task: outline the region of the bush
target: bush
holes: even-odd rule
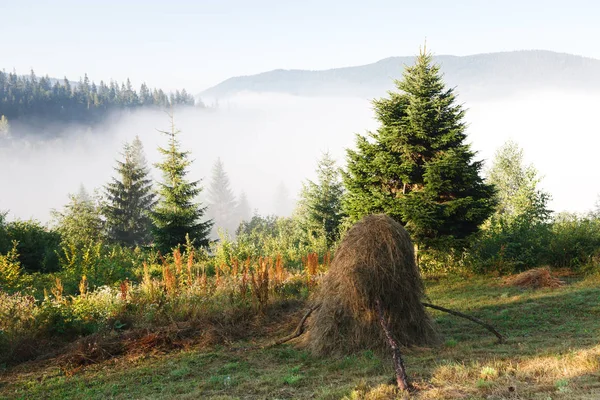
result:
[[[26,272],[52,272],[58,270],[58,258],[56,252],[59,248],[61,240],[60,234],[53,230],[49,230],[36,221],[32,220],[28,221],[22,221],[19,220],[1,224],[0,222],[0,254],[6,254],[12,247],[12,241],[18,241],[17,249],[19,256],[19,261]]]
[[[519,218],[510,223],[498,223],[490,226],[480,232],[474,239],[468,257],[468,263],[473,271],[479,273],[497,272],[503,274],[519,272],[542,265],[547,261],[547,250],[551,237],[550,225],[545,223],[532,223],[525,218]]]
[[[552,225],[552,234],[548,249],[548,264],[554,267],[576,269],[600,269],[600,218],[592,215],[583,216],[579,216],[575,214],[559,214]]]

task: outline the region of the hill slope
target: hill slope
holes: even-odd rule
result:
[[[509,94],[517,91],[541,88],[600,91],[600,60],[573,55],[548,51],[533,50],[459,56],[441,55],[435,57],[435,61],[440,64],[445,76],[446,83],[450,86],[457,86],[460,94],[469,97],[490,97]],[[307,96],[336,96],[368,98],[381,95],[393,87],[393,79],[400,78],[404,65],[411,65],[415,57],[391,57],[367,65],[318,71],[298,70],[276,70],[250,76],[233,77],[199,94],[201,98],[227,98],[241,92],[268,92]]]

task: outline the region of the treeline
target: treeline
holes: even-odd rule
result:
[[[4,115],[11,123],[16,122],[35,124],[48,121],[57,122],[69,122],[92,123],[100,121],[110,111],[133,109],[144,107],[166,107],[182,105],[191,106],[196,104],[194,97],[184,89],[178,90],[174,93],[165,93],[162,89],[150,88],[144,83],[140,86],[139,90],[134,89],[129,79],[125,82],[120,83],[111,80],[108,84],[103,81],[97,84],[89,79],[87,74],[77,83],[73,83],[66,78],[62,80],[54,80],[47,76],[39,77],[33,71],[27,76],[20,76],[16,72],[8,73],[0,70],[0,115]]]

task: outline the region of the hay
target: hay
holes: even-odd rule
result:
[[[415,263],[413,245],[407,232],[398,222],[383,214],[366,216],[349,230],[337,250],[331,267],[313,301],[320,306],[309,323],[305,343],[313,353],[322,355],[331,353],[348,354],[364,350],[385,351],[387,344],[377,316],[376,305],[378,301],[394,337],[404,346],[436,344],[438,339],[432,323],[421,302],[424,292],[419,270]]]
[[[514,276],[511,276],[505,279],[504,284],[508,286],[514,286],[524,288],[536,289],[545,288],[557,288],[562,286],[564,282],[553,276],[548,267],[543,267],[530,270],[524,272]]]

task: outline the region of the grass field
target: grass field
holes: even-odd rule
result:
[[[75,369],[66,368],[53,360],[32,362],[4,370],[0,376],[0,398],[32,399],[36,398],[121,399],[204,399],[382,399],[407,397],[427,399],[600,399],[600,277],[583,278],[565,278],[568,284],[558,289],[526,290],[504,286],[500,279],[489,277],[460,278],[450,277],[425,281],[430,302],[468,313],[490,322],[509,339],[505,344],[496,344],[495,337],[481,327],[466,320],[437,312],[432,312],[444,342],[439,348],[405,349],[404,354],[409,377],[418,390],[410,396],[394,393],[391,359],[366,352],[349,357],[333,358],[315,358],[293,343],[265,349],[257,349],[257,345],[268,343],[290,332],[290,322],[253,341],[236,342],[220,347],[193,346],[175,351],[130,355]]]

